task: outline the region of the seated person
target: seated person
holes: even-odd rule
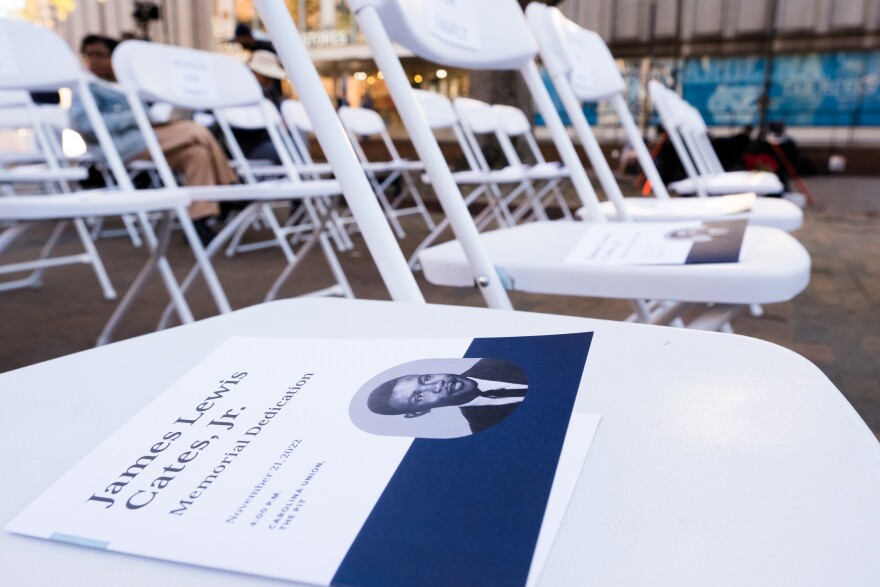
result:
[[[99,79],[88,84],[122,159],[127,162],[136,159],[150,159],[143,137],[138,129],[132,112],[123,93],[111,85],[116,79],[112,66],[111,56],[118,42],[111,38],[97,35],[88,35],[82,40],[81,51],[89,71]],[[154,130],[164,154],[171,168],[183,174],[187,186],[224,185],[236,182],[237,177],[221,147],[208,129],[192,121],[181,120],[155,126]],[[219,214],[217,202],[199,201],[191,203],[189,212],[198,233],[203,242],[209,242],[214,235],[206,220]],[[96,143],[93,130],[80,100],[75,95],[70,112],[72,125],[88,142]]]
[[[252,54],[248,64],[261,88],[265,97],[278,107],[285,98],[281,90],[280,81],[287,77],[283,68],[274,53],[264,50],[256,50]],[[272,143],[268,132],[264,129],[253,129],[233,128],[233,133],[246,158],[252,160],[267,160],[278,165],[282,162]]]

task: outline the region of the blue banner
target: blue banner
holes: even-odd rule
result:
[[[473,435],[442,440],[416,438],[348,552],[331,584],[338,585],[384,586],[525,585],[592,337],[591,333],[474,340],[464,357],[490,357],[514,363],[527,374],[529,394],[519,408],[501,424]]]
[[[798,126],[851,126],[880,125],[880,52],[778,55],[773,61],[767,118]],[[696,58],[685,61],[682,79],[683,97],[700,110],[709,125],[733,125],[756,124],[760,117],[759,106],[765,83],[766,61],[763,57],[750,56],[733,58]]]

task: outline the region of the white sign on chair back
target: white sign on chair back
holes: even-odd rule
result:
[[[448,42],[477,51],[481,50],[482,46],[480,39],[479,25],[475,8],[475,3],[469,0],[425,0],[424,7],[427,28],[436,36]]]
[[[537,46],[523,18],[519,6],[502,0],[425,0],[421,2],[405,2],[398,0],[350,0],[349,5],[354,14],[369,6],[376,9],[391,39],[409,49],[422,58],[449,66],[473,69],[491,69],[495,70],[516,69],[537,55]],[[519,14],[512,11],[513,6]]]
[[[183,100],[217,100],[216,85],[214,73],[210,63],[199,60],[184,59],[175,56],[167,58],[168,72],[171,80],[173,93]]]
[[[212,110],[237,106],[253,105],[262,102],[262,92],[253,74],[248,67],[241,63],[231,62],[227,56],[143,41],[126,41],[118,46],[113,55],[114,70],[120,82],[129,87],[137,87],[140,99],[147,101],[165,101],[176,107],[200,110]],[[221,70],[224,75],[216,75]]]

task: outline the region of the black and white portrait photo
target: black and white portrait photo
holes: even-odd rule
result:
[[[386,435],[399,435],[430,438],[452,438],[480,432],[498,424],[514,413],[524,400],[528,389],[526,375],[520,367],[507,361],[491,358],[475,359],[433,359],[414,361],[384,372],[370,381],[355,395],[350,411],[353,422],[364,431]]]

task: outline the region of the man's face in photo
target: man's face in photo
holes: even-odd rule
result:
[[[464,376],[452,374],[423,374],[405,376],[398,379],[389,398],[389,404],[401,413],[414,414],[422,414],[436,407],[456,405],[461,405],[474,399],[479,394],[476,382]]]

